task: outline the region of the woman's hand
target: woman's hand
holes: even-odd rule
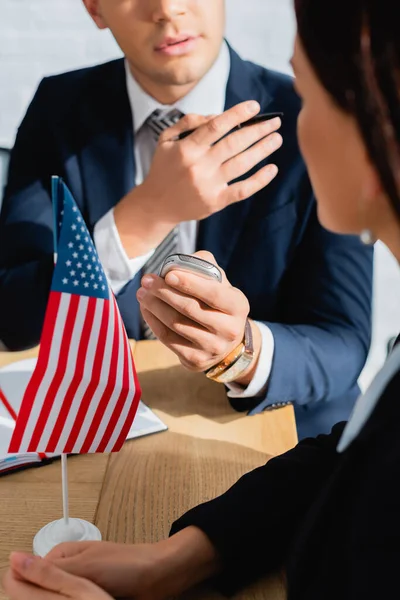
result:
[[[71,574],[91,581],[115,597],[133,597],[137,600],[160,600],[179,594],[207,578],[219,569],[219,561],[215,549],[205,534],[197,527],[188,527],[168,539],[152,544],[122,544],[107,542],[86,542],[64,543],[56,547],[47,555],[46,559]]]
[[[108,542],[68,542],[55,547],[46,558],[62,569],[72,574],[91,581],[101,588],[106,590],[114,597],[134,597],[138,599],[148,596],[155,597],[158,581],[162,571],[160,564],[161,555],[156,544],[120,544]]]
[[[10,558],[10,568],[3,579],[3,587],[10,600],[113,600],[109,595],[90,581],[70,574],[62,570],[47,560],[21,553],[13,553]]]

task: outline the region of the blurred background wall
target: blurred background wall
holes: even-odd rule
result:
[[[120,51],[109,32],[97,30],[86,13],[81,0],[0,0],[0,147],[11,147],[18,125],[41,78],[46,75],[93,64],[120,56]],[[290,73],[289,61],[295,30],[291,0],[227,0],[227,38],[242,56],[272,68]],[[400,330],[400,276],[397,265],[382,245],[378,244],[376,250],[375,290],[374,297],[373,344],[368,362],[361,379],[363,385],[367,384],[384,360],[387,340]]]

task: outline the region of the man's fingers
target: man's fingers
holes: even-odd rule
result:
[[[188,272],[175,270],[168,273],[165,278],[167,285],[178,291],[186,296],[197,299],[210,308],[229,315],[236,314],[238,308],[237,304],[240,303],[242,298],[244,303],[245,297],[239,291],[232,287],[227,283],[220,283],[214,280],[204,278]]]
[[[260,141],[244,152],[236,156],[225,163],[222,168],[225,181],[228,182],[232,181],[244,175],[282,146],[283,140],[281,136],[277,133],[274,133]]]
[[[174,125],[170,127],[163,131],[159,138],[159,143],[162,143],[176,141],[180,134],[190,130],[194,130],[201,126],[205,124],[214,117],[213,115],[209,116],[205,116],[193,114],[188,114],[183,117]]]
[[[194,344],[195,346],[205,348],[209,345],[215,348],[209,351],[218,354],[223,351],[217,344],[215,340],[210,341],[210,334],[220,340],[235,341],[240,334],[237,330],[236,319],[222,311],[211,308],[201,301],[189,295],[184,294],[179,291],[168,286],[158,280],[154,280],[150,290],[142,288],[137,292],[141,307],[149,311],[167,327]],[[244,296],[233,288],[229,288],[232,307],[233,311],[239,310],[240,322],[247,316],[248,304]]]
[[[225,271],[222,268],[218,263],[214,256],[211,252],[204,250],[199,250],[192,254],[194,256],[209,262],[215,265],[220,271],[222,275],[222,282],[228,282]],[[171,271],[176,272],[177,268]]]
[[[273,164],[269,164],[259,170],[252,176],[242,181],[233,184],[227,187],[223,194],[224,206],[227,206],[231,204],[245,200],[255,194],[268,185],[278,175],[278,167]]]
[[[194,143],[201,146],[210,146],[219,141],[225,135],[238,125],[248,120],[258,114],[260,107],[258,103],[254,101],[249,101],[237,105],[218,116],[210,120],[205,124],[201,126],[187,138],[187,142]]]
[[[189,341],[184,339],[180,336],[171,330],[148,310],[145,307],[141,306],[141,312],[145,320],[153,332],[160,341],[167,347],[172,349],[173,345],[192,347],[192,345]]]
[[[171,304],[149,292],[140,302],[141,308],[147,310],[165,326],[187,340],[195,345],[201,345],[202,340],[206,337],[210,335],[206,328],[202,326],[200,319],[202,318],[201,308],[197,307],[191,308],[191,316],[186,316],[185,313],[175,309]],[[192,299],[186,299],[191,303]],[[197,302],[194,299],[193,303]]]
[[[233,157],[238,155],[246,150],[261,140],[270,136],[281,126],[281,122],[280,118],[276,118],[245,127],[232,133],[215,145],[211,151],[211,156],[218,164],[222,164]]]
[[[194,347],[191,343],[180,336],[173,331],[169,329],[148,311],[142,307],[142,315],[151,328],[154,333],[163,344],[177,354],[181,362],[186,368],[197,371],[202,371],[213,364],[207,352],[203,352]]]
[[[194,256],[209,262],[215,265],[220,271],[222,275],[222,283],[227,281],[226,273],[225,272],[218,264],[214,256],[211,252],[204,250],[199,250],[201,251],[197,251],[192,255]]]
[[[211,252],[205,250],[201,250],[194,253],[193,256],[195,256],[202,259],[207,261],[215,265],[216,266],[218,266],[217,262],[214,256]]]

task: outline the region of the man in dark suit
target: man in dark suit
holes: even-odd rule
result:
[[[88,225],[117,300],[130,338],[156,335],[177,353],[185,367],[205,370],[235,352],[242,340],[249,306],[254,344],[252,363],[229,382],[228,398],[235,409],[253,413],[284,403],[294,402],[299,438],[329,430],[332,424],[349,416],[358,393],[357,380],[369,349],[372,266],[372,252],[353,238],[332,235],[318,225],[311,187],[298,149],[295,130],[299,104],[289,78],[240,59],[224,40],[224,0],[214,0],[201,5],[187,0],[83,0],[97,26],[111,29],[126,58],[43,80],[20,126],[12,156],[0,224],[0,339],[10,349],[24,348],[39,342],[53,266],[52,211],[49,191],[51,174],[61,175],[71,190]],[[142,274],[156,272],[162,258],[173,251],[192,253],[196,250],[208,250],[227,275],[222,284],[203,281],[200,286],[191,278],[185,279],[185,289],[169,301],[165,293],[172,291],[157,277],[147,276],[139,291]],[[272,158],[279,170],[278,176],[268,157],[281,145],[277,122],[246,128],[213,145],[232,126],[256,114],[258,107],[235,106],[246,100],[256,100],[262,112],[284,112],[281,132],[284,146]],[[185,140],[175,141],[177,132],[202,126]],[[229,112],[211,120],[209,116],[225,110]],[[147,323],[141,317],[137,294]],[[174,302],[178,296],[186,306]]]

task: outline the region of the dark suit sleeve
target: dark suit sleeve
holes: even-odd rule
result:
[[[322,435],[314,439],[307,439],[285,454],[271,460],[265,465],[243,476],[236,484],[220,497],[192,509],[173,524],[171,534],[189,526],[195,526],[201,529],[209,538],[219,553],[223,564],[223,570],[217,581],[217,586],[226,594],[234,593],[239,588],[260,576],[276,570],[282,567],[293,539],[304,517],[333,471],[338,457],[336,447],[344,427],[344,422],[335,426],[330,435]]]
[[[11,350],[22,349],[39,343],[51,280],[53,268],[52,206],[50,196],[51,175],[62,175],[57,169],[55,151],[48,120],[48,114],[51,104],[46,98],[46,80],[43,81],[38,90],[19,129],[10,160],[8,180],[0,220],[0,340]]]
[[[238,410],[261,410],[275,403],[294,402],[303,405],[343,398],[354,387],[366,360],[370,344],[373,250],[362,245],[358,238],[351,236],[339,236],[326,231],[318,222],[314,201],[309,202],[308,214],[303,212],[306,229],[301,234],[301,241],[293,252],[293,256],[281,286],[277,319],[265,322],[272,332],[275,341],[272,369],[264,396],[246,401],[231,399],[232,405]],[[298,211],[304,210],[305,203],[299,202]],[[309,185],[304,184],[305,194]]]

